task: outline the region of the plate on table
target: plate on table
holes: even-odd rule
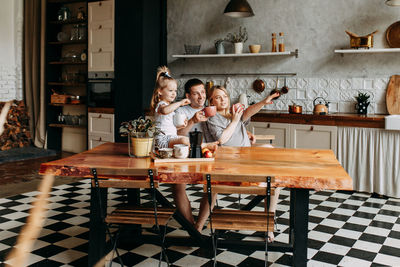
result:
[[[398,21],[390,25],[386,31],[386,39],[389,46],[389,47],[394,48],[400,48],[400,21]]]

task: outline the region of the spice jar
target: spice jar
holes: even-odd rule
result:
[[[283,32],[280,32],[279,35],[279,41],[278,39],[279,46],[278,44],[279,48],[279,52],[284,52],[285,50],[284,39],[283,34],[284,36]]]
[[[277,52],[277,46],[276,33],[272,33],[272,45],[271,52]]]

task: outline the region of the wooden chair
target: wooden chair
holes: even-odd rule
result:
[[[105,216],[101,214],[102,218],[106,225],[106,230],[111,240],[113,249],[116,253],[121,266],[123,266],[122,260],[117,249],[117,244],[119,232],[119,228],[114,237],[111,233],[110,227],[116,225],[120,228],[121,225],[142,224],[146,224],[155,225],[155,226],[160,238],[160,245],[162,250],[160,256],[159,267],[163,256],[168,265],[170,265],[164,244],[166,231],[166,227],[174,212],[174,209],[161,208],[157,206],[156,194],[156,190],[158,187],[158,181],[154,181],[154,175],[157,175],[157,171],[150,169],[129,170],[121,169],[120,170],[105,168],[97,168],[92,170],[94,178],[91,185],[98,189],[102,187],[108,188],[111,187],[137,189],[150,189],[152,203],[152,207],[150,208],[135,206],[124,206],[118,207],[113,211]],[[132,180],[126,179],[122,183],[120,179],[112,178],[114,176],[141,176],[148,177],[144,180]],[[100,177],[109,177],[105,179],[97,178]],[[101,199],[99,196],[100,205],[101,207]],[[112,265],[112,259],[109,264]],[[161,230],[160,225],[163,229]]]
[[[213,211],[211,209],[211,196],[213,193],[228,194],[248,194],[265,196],[267,201],[267,207],[269,207],[270,197],[273,193],[271,187],[272,177],[268,176],[260,176],[244,177],[241,175],[229,174],[231,175],[210,175],[205,175],[206,183],[204,187],[208,195],[210,214],[208,228],[210,228],[214,253],[214,267],[216,263],[216,253],[218,242],[217,230],[242,230],[261,231],[265,232],[265,266],[267,265],[268,247],[268,233],[270,229],[274,229],[274,212],[235,210],[217,209]],[[266,183],[266,187],[233,185],[232,182],[235,183],[245,182],[250,184],[253,183]]]

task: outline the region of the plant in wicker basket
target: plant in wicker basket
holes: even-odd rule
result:
[[[370,103],[369,101],[368,101],[370,97],[371,96],[366,93],[359,92],[357,96],[354,98],[357,100],[356,109],[358,114],[367,114],[368,107]]]
[[[138,119],[132,120],[126,122],[122,122],[119,131],[122,136],[128,136],[128,147],[129,155],[135,157],[145,157],[149,156],[153,145],[154,136],[162,132],[156,127],[156,123],[150,119],[146,119],[139,117]]]

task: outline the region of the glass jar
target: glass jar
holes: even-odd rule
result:
[[[71,13],[68,7],[63,6],[63,8],[62,6],[58,12],[57,19],[60,21],[69,20],[71,17]]]
[[[78,27],[78,39],[81,40],[86,40],[87,38],[87,32],[86,25],[84,24],[80,24]]]
[[[71,30],[71,35],[70,40],[73,41],[79,40],[79,25],[73,25],[73,28]]]

